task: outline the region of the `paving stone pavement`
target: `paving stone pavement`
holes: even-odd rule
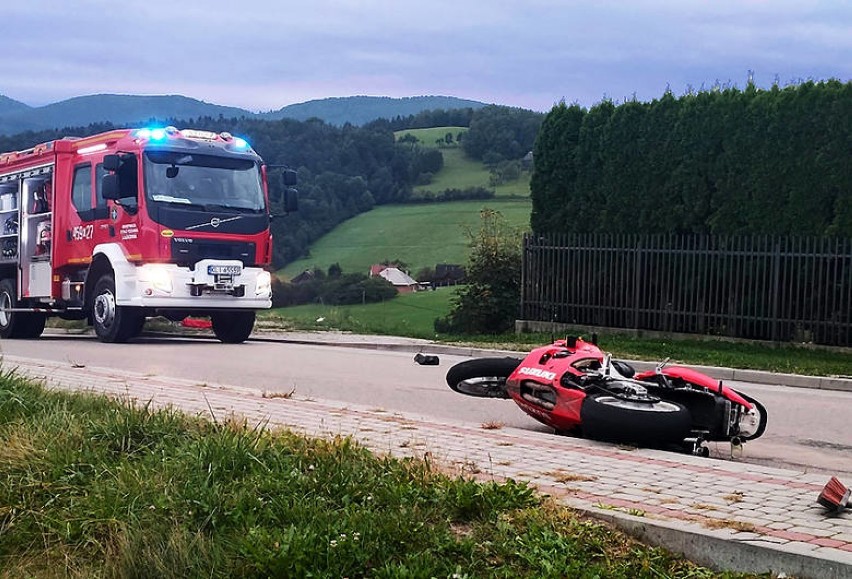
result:
[[[73,391],[91,391],[157,407],[173,406],[191,414],[216,418],[243,417],[251,423],[284,428],[316,437],[350,436],[372,451],[393,456],[425,458],[456,472],[482,479],[529,481],[543,492],[587,514],[607,520],[646,541],[683,553],[693,561],[716,568],[817,578],[852,578],[852,510],[832,517],[815,501],[827,480],[821,475],[646,449],[634,449],[532,431],[458,423],[321,399],[268,397],[262,391],[221,384],[215,384],[4,355],[3,369],[15,368],[20,374],[43,381],[50,388]]]

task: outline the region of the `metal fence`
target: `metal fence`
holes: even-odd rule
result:
[[[776,341],[800,341],[852,347],[852,239],[757,236],[585,235],[526,235],[524,242],[521,307],[522,319],[573,324],[716,335]]]

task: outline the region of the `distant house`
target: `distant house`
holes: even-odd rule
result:
[[[435,268],[435,273],[432,282],[434,286],[445,286],[454,285],[465,282],[466,276],[466,272],[463,266],[456,264],[437,264]]]
[[[390,267],[382,265],[372,265],[370,271],[370,276],[380,276],[388,281],[396,288],[399,293],[407,293],[417,291],[418,287],[418,282],[412,278],[406,273],[395,267]]]

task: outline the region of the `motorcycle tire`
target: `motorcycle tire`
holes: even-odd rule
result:
[[[470,396],[488,398],[499,398],[506,399],[510,397],[506,388],[506,380],[522,361],[515,358],[507,357],[505,358],[483,358],[470,360],[459,363],[449,369],[446,376],[447,383],[453,391]]]
[[[692,422],[691,414],[686,407],[678,403],[662,400],[656,402],[624,400],[607,394],[602,393],[587,396],[582,403],[581,412],[582,433],[584,437],[594,440],[651,446],[664,445],[682,442],[689,434]]]

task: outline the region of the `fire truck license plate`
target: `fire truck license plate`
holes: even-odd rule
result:
[[[213,275],[232,275],[236,276],[241,274],[241,266],[237,265],[208,265],[208,274]]]

